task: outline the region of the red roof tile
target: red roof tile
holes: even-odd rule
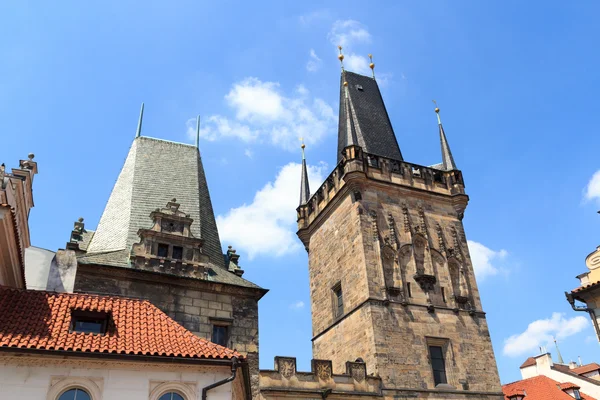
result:
[[[503,385],[502,389],[506,399],[508,400],[510,396],[514,395],[520,392],[526,394],[525,400],[545,400],[549,399],[558,400],[573,400],[573,397],[563,391],[560,383],[552,379],[542,375]],[[596,399],[584,393],[580,392],[582,400],[596,400]]]
[[[235,351],[196,336],[169,317],[148,301],[121,297],[58,293],[21,290],[0,287],[0,348],[11,348],[133,355],[214,359],[228,359],[241,356]],[[70,332],[72,310],[96,311],[109,314],[109,326],[105,334]]]
[[[594,282],[586,284],[572,290],[572,293],[578,293],[588,289],[590,289],[600,285],[600,281],[596,281],[598,282]]]
[[[571,372],[578,374],[585,374],[596,370],[600,370],[600,365],[596,363],[591,363],[572,369]]]
[[[580,386],[577,385],[571,382],[563,382],[565,383],[560,383],[559,386],[562,389],[560,390],[575,389],[580,389]]]
[[[535,365],[536,365],[536,361],[534,357],[529,357],[520,367],[520,369]]]

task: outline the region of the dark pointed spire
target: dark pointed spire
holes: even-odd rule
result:
[[[341,161],[344,148],[354,145],[359,146],[367,153],[401,161],[403,160],[401,152],[376,80],[373,78],[346,71],[342,66],[340,96],[338,139],[338,162]],[[339,58],[342,63],[344,57],[340,50]]]
[[[442,157],[442,161],[443,169],[448,171],[451,170],[457,170],[457,168],[452,155],[441,121],[439,114],[440,109],[437,106],[437,102],[433,101],[436,105],[435,111],[438,121],[439,130],[441,147]]]
[[[306,146],[302,140],[301,150],[302,148],[302,167],[301,178],[300,201],[300,205],[303,205],[307,203],[310,197],[310,191],[308,177],[306,162],[304,150]]]
[[[140,113],[137,130],[136,131],[136,138],[141,136],[142,125],[144,108],[144,103],[142,103]]]

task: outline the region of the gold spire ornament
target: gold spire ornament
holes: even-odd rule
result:
[[[306,147],[304,142],[303,137],[300,137],[302,153],[302,158],[304,161],[305,157],[305,147]]]
[[[343,59],[344,61],[344,56],[342,52],[342,46],[340,45],[338,45],[339,53],[338,58],[341,64],[342,71],[343,69],[344,71]]]
[[[439,126],[440,124],[441,126],[441,121],[439,113],[440,111],[439,107],[437,106],[437,102],[434,100],[431,101],[436,105],[434,106],[436,106],[434,110],[437,116]]]
[[[372,58],[372,54],[368,54],[368,56],[370,60],[369,68],[372,70],[372,78],[375,79],[374,69],[375,65],[373,62]]]

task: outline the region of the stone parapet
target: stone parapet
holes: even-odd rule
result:
[[[367,375],[366,364],[360,360],[346,363],[346,371],[342,374],[333,374],[332,361],[315,359],[311,360],[311,372],[298,372],[296,366],[296,357],[275,357],[275,363],[274,370],[261,370],[259,374],[260,390],[260,399],[287,398],[317,398],[344,399],[357,397],[364,398],[382,398],[382,387],[381,378]]]
[[[350,146],[345,149],[344,158],[333,170],[322,185],[315,192],[306,204],[297,207],[297,221],[299,230],[305,229],[312,224],[325,209],[331,200],[357,175],[373,180],[422,190],[446,196],[465,195],[465,187],[461,171],[457,170],[448,171],[392,159],[366,153],[358,146]]]

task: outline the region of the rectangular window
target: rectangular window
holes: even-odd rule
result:
[[[340,283],[338,283],[333,289],[334,301],[334,317],[337,318],[341,317],[343,314],[343,295],[342,288]]]
[[[183,259],[183,248],[179,246],[173,246],[173,251],[172,258],[180,260]]]
[[[228,343],[228,326],[214,325],[213,324],[213,328],[211,341],[222,346],[227,347]]]
[[[447,379],[446,372],[445,363],[442,346],[429,346],[429,350],[434,379],[434,382],[436,386],[440,384],[447,384]]]
[[[157,249],[157,256],[162,257],[168,257],[168,254],[169,246],[166,244],[159,243]]]
[[[407,293],[408,297],[412,297],[411,289],[411,285],[409,281],[407,284]]]
[[[446,300],[445,291],[444,287],[441,287],[441,294],[443,302],[446,303]]]
[[[107,329],[108,321],[108,314],[104,312],[77,310],[73,310],[71,314],[71,331],[76,332],[86,333],[105,334]]]

